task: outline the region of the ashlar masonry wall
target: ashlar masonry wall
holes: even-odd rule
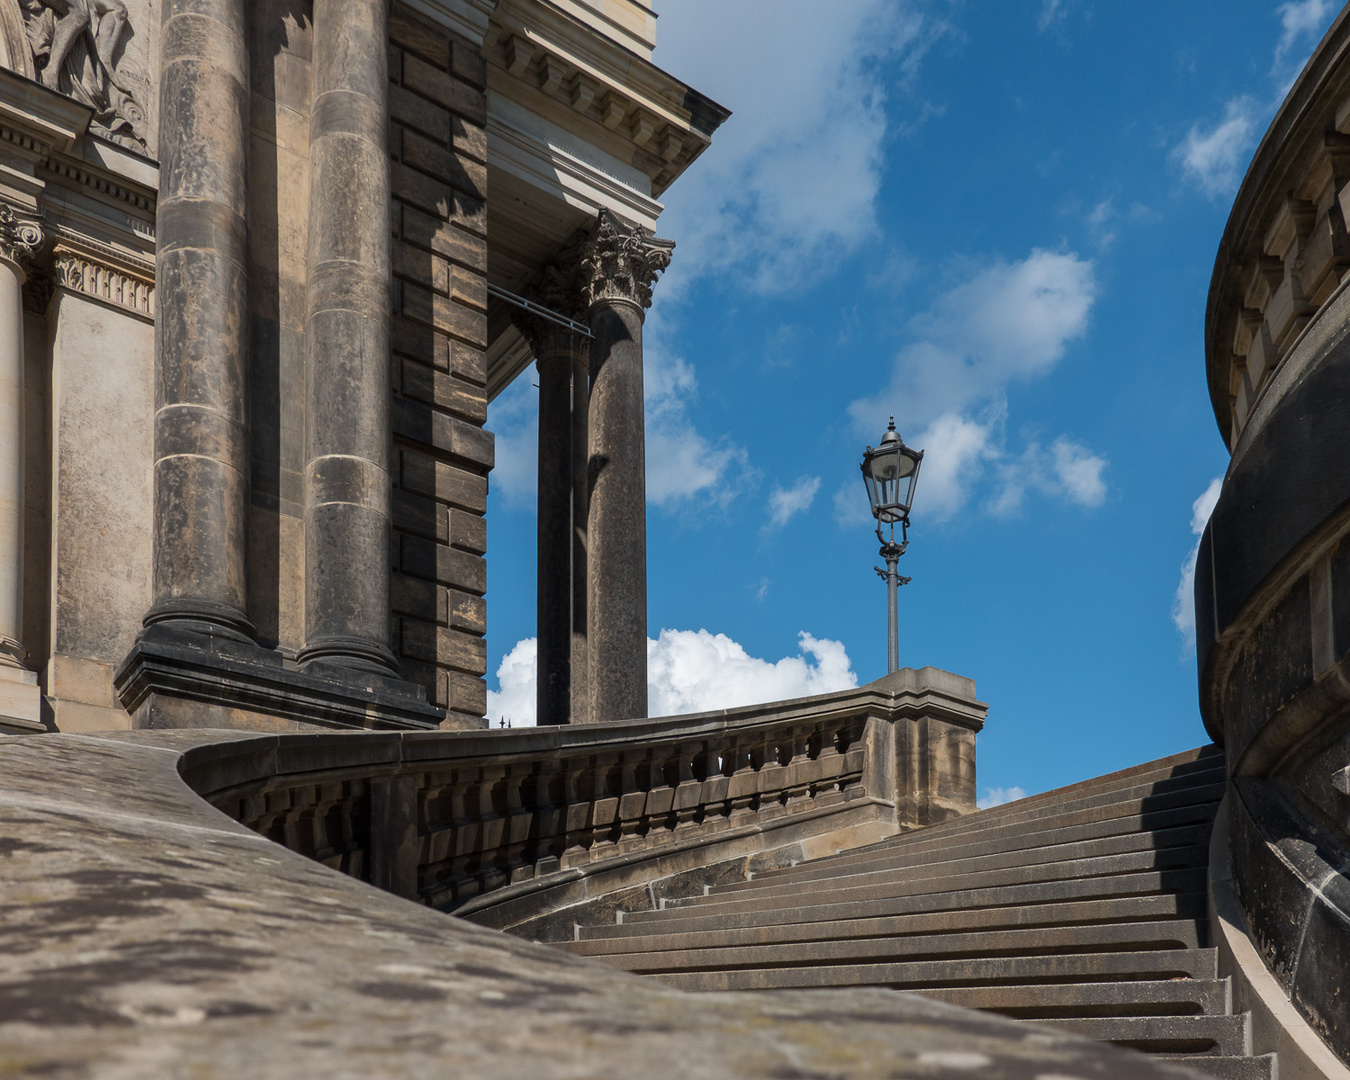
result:
[[[493,463],[493,438],[483,427],[487,413],[486,63],[479,49],[395,3],[389,20],[390,150],[392,160],[394,308],[392,361],[394,462],[393,641],[405,677],[426,685],[431,702],[448,710],[446,726],[481,726],[486,707],[486,480]]]

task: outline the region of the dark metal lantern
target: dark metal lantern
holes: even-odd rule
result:
[[[896,429],[892,414],[888,429],[877,448],[867,446],[861,467],[867,490],[872,514],[879,524],[908,523],[916,483],[924,452],[906,447]]]

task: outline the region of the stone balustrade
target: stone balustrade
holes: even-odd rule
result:
[[[578,904],[632,911],[767,866],[866,843],[975,809],[974,739],[988,708],[974,698],[974,682],[934,669],[907,669],[865,687],[817,697],[677,718],[497,731],[264,736],[194,749],[184,759],[183,778],[217,808],[285,847],[401,895],[539,938],[569,935]]]
[[[1343,55],[1350,44],[1350,20],[1338,17],[1287,98],[1250,165],[1227,224],[1212,279],[1206,322],[1209,385],[1213,406],[1230,449],[1235,448],[1274,375],[1297,342],[1343,290],[1350,262],[1350,236],[1345,225],[1350,212],[1350,85],[1345,76]]]

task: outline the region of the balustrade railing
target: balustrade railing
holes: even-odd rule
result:
[[[211,755],[187,756],[183,775],[211,803],[265,836],[331,867],[436,907],[508,924],[655,878],[696,883],[710,868],[780,849],[795,859],[807,848],[833,851],[974,809],[974,736],[986,715],[970,681],[934,669],[906,670],[863,688],[807,699],[685,717],[556,728],[458,732],[263,736],[212,748]],[[625,903],[650,904],[657,896],[651,888]]]

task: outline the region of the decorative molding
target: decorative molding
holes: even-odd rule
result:
[[[525,298],[565,317],[584,324],[587,318],[587,306],[579,286],[581,259],[588,237],[585,230],[579,230],[557,255],[521,292]],[[534,358],[570,353],[584,363],[588,360],[590,339],[569,331],[565,326],[523,310],[512,310],[512,322],[530,343]]]
[[[102,302],[132,313],[150,321],[155,317],[154,265],[140,263],[110,248],[85,239],[63,236],[58,242],[53,258],[52,272],[55,286]]]
[[[30,313],[45,317],[55,290],[52,274],[45,269],[30,271],[23,289],[24,309]]]
[[[44,162],[45,167],[60,178],[75,184],[91,188],[103,196],[123,202],[139,210],[151,214],[155,212],[156,200],[154,194],[123,185],[110,175],[73,161],[56,157],[48,157]]]
[[[489,20],[499,0],[402,0],[408,7],[422,14],[442,26],[458,34],[476,45],[481,45],[489,27]]]
[[[19,216],[9,205],[0,202],[0,260],[13,264],[26,276],[28,268],[45,238],[42,228],[37,220]]]
[[[578,288],[587,308],[602,302],[628,302],[644,310],[651,305],[652,286],[660,273],[668,267],[675,244],[671,241],[657,238],[648,230],[629,226],[607,210],[602,210],[582,250],[578,274]]]

